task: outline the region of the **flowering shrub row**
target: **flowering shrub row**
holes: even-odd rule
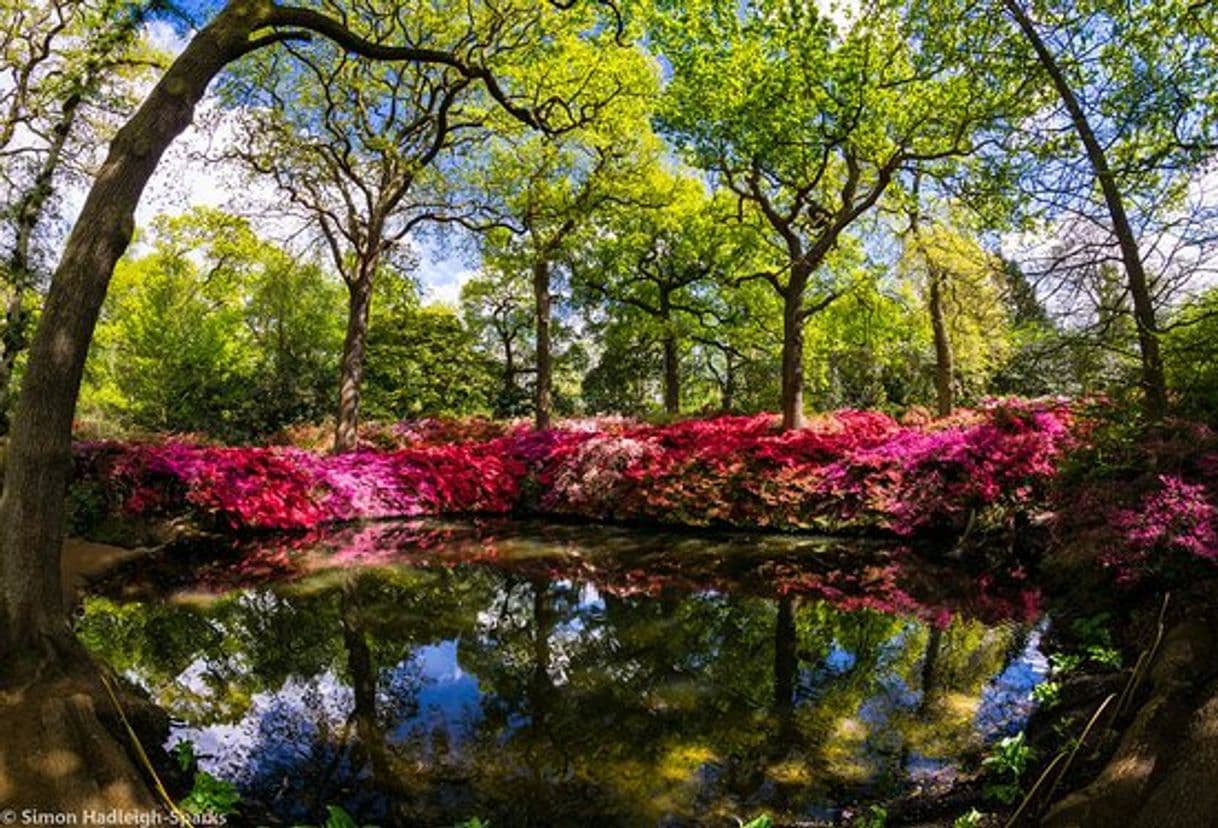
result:
[[[235,530],[297,530],[345,520],[450,513],[507,513],[517,511],[652,523],[888,532],[903,536],[963,527],[971,516],[991,507],[1032,510],[1042,503],[1058,462],[1071,445],[1074,416],[1066,402],[1005,401],[942,421],[901,424],[881,413],[846,410],[822,416],[800,431],[782,433],[774,416],[726,416],[651,427],[617,419],[569,422],[546,432],[486,423],[450,429],[436,423],[402,425],[402,447],[332,456],[293,447],[229,448],[171,442],[135,444],[96,442],[77,445],[78,480],[100,490],[108,509],[131,515],[183,515]]]
[[[186,514],[206,524],[236,530],[300,530],[345,520],[466,512],[506,513],[515,507],[524,468],[497,440],[485,443],[440,446],[385,452],[362,451],[338,456],[323,455],[292,448],[236,448],[200,446],[175,442],[156,444],[89,443],[76,446],[77,480],[101,487],[108,509],[132,516],[174,516]]]
[[[878,412],[843,411],[821,417],[802,430],[782,434],[769,416],[718,418],[556,441],[539,465],[540,511],[589,517],[705,525],[711,523],[831,531],[880,529],[903,536],[962,527],[972,515],[993,505],[1029,509],[1041,502],[1059,459],[1071,444],[1071,410],[1062,403],[1008,403],[950,422],[907,427]]]

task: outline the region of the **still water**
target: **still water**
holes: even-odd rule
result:
[[[93,587],[77,623],[82,639],[167,709],[175,722],[170,744],[189,739],[204,769],[240,786],[244,814],[264,823],[320,823],[329,804],[341,805],[363,825],[450,825],[476,816],[498,828],[516,825],[729,825],[764,812],[789,821],[831,821],[920,789],[933,796],[974,771],[988,741],[1020,729],[1031,709],[1030,691],[1045,675],[1035,594],[1016,579],[1001,583],[928,563],[908,550],[804,538],[680,534],[527,523],[415,523],[352,527],[331,535],[231,548],[183,547],[137,562]]]

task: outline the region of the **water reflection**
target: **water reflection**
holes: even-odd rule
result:
[[[805,540],[672,536],[565,527],[408,524],[363,528],[310,543],[239,550],[224,563],[203,567],[187,553],[124,573],[86,602],[79,629],[86,642],[150,691],[178,720],[173,739],[191,739],[209,771],[240,783],[252,811],[263,820],[318,821],[328,803],[342,804],[364,823],[443,826],[477,814],[497,826],[577,824],[734,824],[729,817],[767,811],[799,819],[884,800],[918,785],[941,785],[968,769],[987,738],[1019,727],[1045,670],[1031,593],[928,566],[902,551],[845,549]]]

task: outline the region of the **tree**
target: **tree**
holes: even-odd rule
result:
[[[341,356],[334,451],[352,451],[358,443],[358,422],[374,284],[380,271],[404,264],[399,255],[409,235],[421,223],[443,215],[444,201],[428,177],[430,165],[482,127],[484,111],[468,101],[473,79],[450,66],[371,64],[328,44],[286,47],[284,55],[271,53],[230,84],[232,97],[249,103],[243,108],[240,136],[230,151],[252,171],[271,177],[282,194],[310,221],[348,290],[347,326]],[[445,22],[424,16],[403,33],[420,41],[425,36],[451,41],[453,50],[463,48],[474,36],[472,29],[445,30]]]
[[[1136,328],[1145,413],[1153,420],[1163,415],[1168,402],[1160,344],[1159,311],[1181,279],[1173,270],[1191,270],[1207,258],[1212,234],[1204,229],[1210,210],[1189,202],[1187,189],[1218,147],[1213,94],[1213,6],[1205,3],[1094,2],[1038,5],[1035,18],[1019,0],[1003,0],[1003,7],[1033,53],[1060,105],[1040,118],[1041,127],[1064,124],[1078,143],[1037,139],[1024,145],[1037,160],[1031,185],[1054,220],[1080,219],[1076,224],[1105,226],[1111,236],[1095,246],[1076,247],[1066,268],[1086,270],[1114,253],[1121,263]]]
[[[476,349],[474,334],[466,328],[456,310],[443,304],[421,305],[413,286],[399,279],[396,290],[374,309],[368,344],[367,397],[368,409],[372,416],[394,420],[426,416],[454,416],[482,414],[489,412],[492,381],[490,367]]]
[[[614,66],[600,65],[601,83],[612,84],[612,99],[595,121],[559,137],[534,135],[501,142],[492,149],[474,187],[487,205],[493,227],[484,234],[483,257],[502,273],[527,274],[532,291],[535,339],[534,421],[537,429],[549,428],[554,408],[553,389],[554,365],[552,334],[555,270],[568,263],[580,232],[591,224],[594,215],[610,206],[639,198],[633,184],[653,160],[658,149],[647,124],[645,102],[656,85],[655,69],[636,51],[613,52]],[[605,56],[583,51],[570,55],[574,71],[580,73],[579,60],[602,65]]]
[[[7,429],[12,379],[17,360],[27,346],[36,289],[45,283],[52,240],[48,220],[54,218],[53,196],[66,179],[83,174],[80,163],[91,145],[108,137],[112,111],[123,111],[134,104],[127,88],[157,59],[141,42],[140,29],[147,12],[145,5],[109,0],[48,0],[31,3],[9,2],[0,5],[0,64],[3,68],[0,93],[0,157],[5,159],[0,175],[0,236],[4,250],[0,270],[0,289],[6,296],[0,332],[0,434]]]
[[[838,299],[844,290],[835,277],[833,256],[848,229],[873,208],[904,169],[919,163],[940,163],[972,153],[975,133],[992,120],[1006,90],[984,86],[968,75],[939,71],[944,55],[934,53],[935,40],[919,36],[911,17],[903,18],[897,5],[874,1],[863,5],[851,19],[838,21],[811,6],[764,2],[747,6],[707,0],[673,9],[660,28],[661,51],[675,67],[662,122],[695,164],[713,173],[742,202],[738,217],[750,223],[772,249],[771,264],[754,275],[768,283],[783,301],[782,415],[784,428],[799,428],[803,422],[803,332],[806,321]]]
[[[199,208],[183,216],[158,219],[143,238],[145,254],[121,260],[102,310],[82,389],[81,412],[141,429],[200,432],[231,440],[264,436],[294,422],[317,418],[330,394],[341,330],[336,310],[340,287],[316,265],[259,240],[246,221],[213,209]]]
[[[533,322],[528,288],[508,274],[492,271],[473,278],[462,285],[461,302],[465,324],[473,336],[477,347],[496,365],[499,376],[499,387],[493,399],[492,412],[495,417],[508,418],[523,415],[528,409],[529,389],[519,379],[535,372],[535,359],[529,338]]]
[[[1171,389],[1178,395],[1182,409],[1198,419],[1214,422],[1218,411],[1218,290],[1212,288],[1178,310],[1176,317],[1169,320],[1168,331],[1164,339],[1165,368]]]
[[[1002,301],[1003,272],[999,260],[982,249],[978,243],[952,224],[950,219],[933,219],[929,227],[925,225],[922,205],[916,203],[920,194],[915,186],[903,262],[905,271],[920,283],[930,321],[935,355],[934,383],[938,415],[950,415],[956,404],[957,373],[984,377],[1003,361],[1008,324]]]
[[[597,232],[588,235],[587,249],[580,251],[574,274],[576,292],[584,294],[584,303],[605,302],[617,316],[628,309],[634,317],[622,320],[626,326],[656,339],[662,348],[662,396],[664,413],[674,415],[681,411],[681,352],[688,342],[690,331],[716,315],[715,294],[741,253],[731,234],[724,232],[722,221],[726,205],[715,201],[701,181],[688,175],[660,170],[645,185],[657,203],[630,204],[605,212]],[[618,363],[621,353],[612,358]]]
[[[137,427],[154,430],[206,431],[228,436],[227,423],[249,374],[250,351],[243,326],[241,292],[254,256],[248,228],[218,213],[198,213],[181,218],[157,220],[150,239],[152,250],[145,256],[120,261],[102,313],[90,365],[90,396],[102,398],[108,414]]]
[[[230,0],[190,41],[114,139],[65,244],[32,341],[7,452],[3,494],[0,498],[0,657],[7,682],[79,672],[85,659],[67,624],[62,605],[59,564],[65,493],[71,470],[71,426],[89,344],[114,268],[131,240],[134,210],[165,149],[187,126],[207,87],[228,65],[259,49],[315,36],[331,40],[347,51],[369,59],[449,66],[479,84],[504,109],[531,126],[565,129],[581,118],[580,109],[532,98],[529,88],[480,61],[478,50],[454,52],[414,42],[397,30],[379,31],[375,22],[393,23],[393,15],[348,17],[339,10],[275,5],[271,0]],[[491,21],[497,34],[514,37],[522,48],[512,56],[529,58],[529,44],[542,48],[557,21],[582,31],[594,28],[601,6],[591,5],[564,10],[543,4],[497,9]],[[79,745],[110,745],[112,741],[90,713],[73,715],[77,735],[34,730],[30,737],[67,741],[57,748],[100,759],[102,748],[86,749]],[[75,774],[109,773],[109,778],[128,780],[131,791],[142,788],[137,772],[110,752],[110,768],[99,768],[100,762],[80,762]],[[63,781],[80,791],[93,789],[93,780],[68,776]],[[21,786],[28,768],[12,768],[13,783]],[[54,746],[30,744],[31,754]],[[612,20],[598,28],[615,28]]]
[[[809,321],[805,339],[806,354],[819,357],[808,374],[808,385],[811,396],[818,408],[883,408],[925,403],[928,399],[927,354],[931,341],[923,294],[896,266],[881,273],[864,273],[854,280],[854,287],[839,300]]]

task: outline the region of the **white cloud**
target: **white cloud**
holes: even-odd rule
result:
[[[441,255],[433,248],[425,247],[420,251],[421,255],[418,273],[424,288],[424,300],[428,302],[436,302],[455,306],[459,304],[461,288],[470,280],[479,275],[479,269],[470,267],[465,260]]]

